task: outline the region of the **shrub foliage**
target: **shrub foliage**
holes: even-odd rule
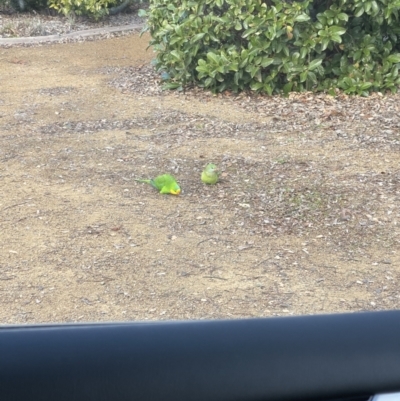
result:
[[[328,92],[334,95],[336,87],[348,94],[368,95],[371,91],[396,91],[400,82],[398,72],[400,64],[400,27],[398,12],[400,8],[400,0],[310,0],[287,2],[280,0],[152,0],[148,12],[147,29],[152,35],[151,45],[157,53],[155,63],[157,69],[163,73],[166,88],[182,88],[191,83],[218,92],[226,90],[240,91],[247,89],[264,92],[268,94],[307,90]]]
[[[93,18],[97,20],[104,16],[108,14],[108,8],[116,4],[119,0],[48,0],[50,7],[55,9],[59,12],[65,15],[75,14],[78,15],[86,15]]]

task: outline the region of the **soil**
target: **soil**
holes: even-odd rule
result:
[[[99,41],[0,49],[0,149],[2,193],[0,201],[0,324],[178,319],[214,319],[391,309],[400,307],[399,205],[400,197],[400,131],[399,96],[377,94],[368,98],[301,94],[286,98],[228,94],[215,96],[194,89],[182,94],[161,92],[157,76],[149,65],[154,53],[146,49],[150,37],[133,34]],[[163,173],[173,174],[183,188],[181,196],[161,195],[149,185],[134,181]],[[223,174],[217,185],[205,186],[200,180],[200,173],[207,162],[217,163]]]

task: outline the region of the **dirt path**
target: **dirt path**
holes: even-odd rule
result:
[[[400,304],[399,210],[400,190],[399,149],[400,145],[399,98],[394,96],[354,100],[303,95],[289,99],[258,99],[168,94],[160,95],[147,66],[153,55],[146,49],[148,37],[130,36],[100,41],[25,48],[0,49],[0,149],[1,171],[0,323],[16,323],[245,317],[398,308]],[[133,178],[153,176],[164,171],[175,175],[183,188],[182,196],[162,196],[148,186],[135,182]],[[215,186],[203,186],[198,177],[203,166],[212,160],[224,171],[222,181]]]

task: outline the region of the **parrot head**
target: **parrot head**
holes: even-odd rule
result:
[[[208,174],[219,173],[216,165],[212,163],[208,163],[205,169],[205,170]]]
[[[171,181],[167,186],[166,184],[166,188],[168,188],[168,190],[167,192],[173,195],[178,195],[181,193],[181,189],[179,185],[175,180],[171,180]]]
[[[170,193],[174,195],[179,195],[181,192],[181,190],[179,186],[176,186],[170,189]]]

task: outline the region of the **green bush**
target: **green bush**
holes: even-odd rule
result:
[[[152,35],[151,44],[157,53],[155,63],[157,70],[163,73],[166,88],[182,89],[189,84],[195,84],[216,92],[227,90],[239,91],[249,89],[270,94],[294,91],[327,91],[334,95],[336,87],[348,94],[368,95],[371,91],[396,91],[400,82],[398,71],[400,64],[400,55],[398,11],[400,7],[400,0],[306,0],[302,2],[287,2],[277,0],[152,0],[148,12],[147,29]]]
[[[115,5],[119,0],[49,0],[50,7],[55,9],[59,12],[65,15],[75,14],[78,15],[86,15],[93,18],[97,20],[108,14],[108,7]]]

